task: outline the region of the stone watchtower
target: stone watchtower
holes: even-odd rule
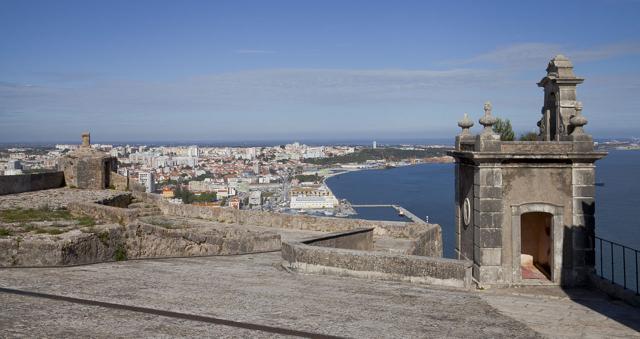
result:
[[[58,168],[64,172],[65,180],[67,186],[85,189],[104,189],[109,188],[112,184],[112,177],[117,169],[117,159],[103,152],[93,149],[90,144],[90,133],[82,133],[82,145],[76,150],[59,159]]]
[[[493,132],[492,127],[496,122],[490,102],[484,105],[484,116],[478,121],[485,127],[479,135],[472,135],[469,129],[474,125],[466,114],[458,124],[463,130],[456,138],[455,150],[449,153],[456,159],[456,253],[459,258],[473,261],[473,275],[480,285],[535,284],[548,284],[568,286],[585,284],[594,266],[594,251],[595,161],[604,157],[607,153],[594,151],[593,139],[582,130],[587,121],[581,114],[582,106],[576,99],[576,86],[584,81],[574,75],[572,63],[565,57],[560,55],[550,61],[546,75],[538,85],[544,88],[543,118],[539,121],[540,133],[537,141],[501,141],[499,135]]]

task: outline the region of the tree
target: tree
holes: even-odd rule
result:
[[[534,141],[538,140],[538,135],[534,132],[527,132],[529,133],[521,134],[519,140],[522,141]]]
[[[493,126],[493,131],[498,134],[500,134],[500,139],[503,141],[513,141],[515,137],[515,134],[512,128],[511,123],[509,119],[503,120],[499,118],[498,117],[496,122]]]

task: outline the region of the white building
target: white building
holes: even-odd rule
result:
[[[253,191],[252,190],[249,194],[249,200],[248,202],[250,206],[261,206],[262,204],[262,192],[257,190]]]
[[[6,168],[4,172],[4,175],[18,175],[23,174],[21,162],[18,160],[9,160],[6,165]]]
[[[139,172],[138,175],[138,180],[141,184],[145,186],[146,190],[146,192],[151,193],[155,191],[155,176],[153,172]]]
[[[314,158],[325,158],[324,147],[308,147],[305,152],[303,156],[305,159]]]
[[[187,155],[190,157],[195,157],[196,159],[199,155],[198,146],[196,145],[192,145],[194,146],[190,146],[188,149]]]
[[[290,196],[290,208],[295,209],[325,209],[334,208],[340,203],[337,199],[325,185],[316,185],[314,186],[296,187],[291,189]]]

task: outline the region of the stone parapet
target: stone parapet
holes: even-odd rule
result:
[[[57,188],[65,187],[65,178],[63,172],[48,172],[46,173],[28,174],[5,176],[0,176],[0,195],[5,195],[36,191]]]
[[[297,272],[359,277],[370,279],[401,281],[416,283],[464,288],[468,288],[472,286],[471,270],[472,262],[461,260],[405,255],[390,254],[383,252],[360,251],[356,250],[313,246],[298,242],[283,242],[282,249],[283,265],[287,268]]]

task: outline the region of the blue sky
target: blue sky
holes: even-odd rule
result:
[[[54,1],[4,0],[0,2],[0,142],[75,140],[82,130],[90,130],[94,140],[235,141],[281,139],[317,139],[452,138],[458,131],[456,121],[467,111],[477,122],[486,99],[492,101],[495,115],[510,119],[518,132],[532,131],[540,115],[542,92],[535,84],[544,76],[547,61],[557,53],[566,54],[574,62],[576,74],[587,79],[577,92],[589,122],[586,129],[597,137],[640,135],[640,0],[571,1],[153,1]]]

